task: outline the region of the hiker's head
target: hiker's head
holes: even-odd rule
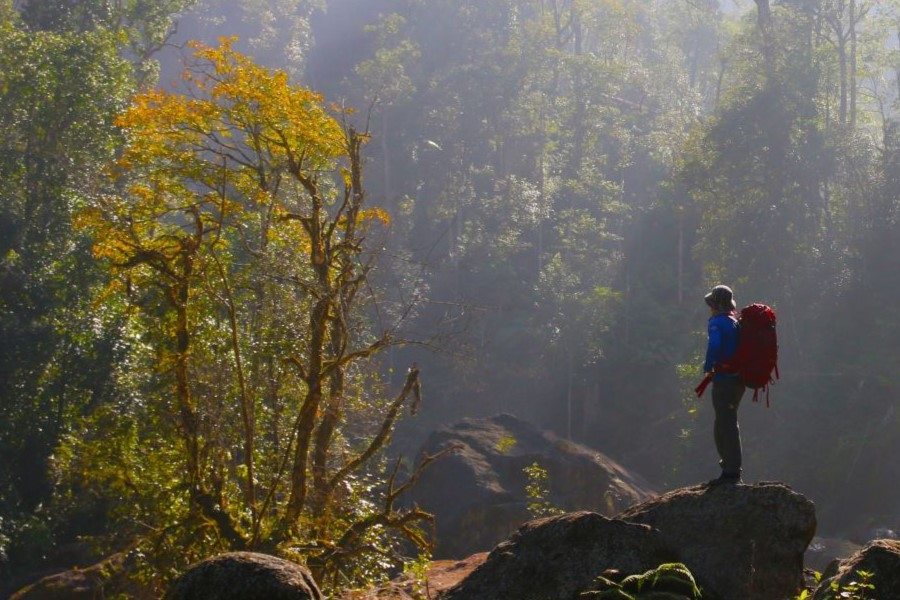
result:
[[[734,300],[733,292],[728,286],[722,285],[716,285],[705,297],[705,301],[712,311],[717,313],[722,312],[727,312],[736,309],[736,304]]]

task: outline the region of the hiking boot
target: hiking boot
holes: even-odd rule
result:
[[[740,473],[735,474],[723,472],[718,478],[709,481],[708,484],[710,486],[716,486],[726,484],[738,484],[742,483],[742,481]]]

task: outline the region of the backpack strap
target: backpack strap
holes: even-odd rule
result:
[[[753,402],[759,402],[760,392],[765,390],[766,407],[770,409],[770,387],[768,383],[763,387],[754,389]]]
[[[704,378],[699,385],[695,388],[695,392],[699,398],[703,395],[705,391],[712,381],[714,376],[711,372],[704,377]]]

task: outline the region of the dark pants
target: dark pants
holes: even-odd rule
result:
[[[737,412],[740,402],[745,391],[745,387],[738,377],[714,379],[712,387],[712,398],[715,411],[714,437],[723,473],[731,475],[740,475],[742,462],[742,454],[740,434],[737,418]]]

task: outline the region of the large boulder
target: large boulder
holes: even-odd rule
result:
[[[780,600],[793,598],[803,583],[803,555],[816,530],[814,503],[780,483],[761,483],[753,485],[704,485],[676,490],[624,511],[617,518],[630,522],[648,525],[658,532],[663,543],[677,552],[678,558],[693,572],[704,591],[704,598],[755,600]]]
[[[166,595],[166,600],[322,600],[322,596],[309,571],[301,565],[269,555],[249,552],[233,552],[219,555],[202,561],[192,566],[174,582]]]
[[[459,558],[490,548],[507,537],[529,518],[525,468],[536,462],[548,472],[549,502],[568,511],[588,509],[611,517],[628,506],[654,496],[651,486],[645,479],[628,471],[612,459],[593,449],[567,441],[510,415],[500,415],[487,419],[467,420],[433,432],[420,451],[431,455],[452,445],[457,449],[423,474],[419,482],[410,493],[410,499],[436,516],[436,558]]]
[[[823,579],[813,595],[813,600],[831,600],[837,597],[831,585],[836,584],[839,589],[844,588],[854,581],[861,582],[859,571],[871,572],[870,584],[874,585],[874,590],[866,592],[865,597],[880,600],[894,600],[900,598],[900,540],[877,540],[845,560],[835,562],[823,575]]]
[[[648,527],[607,518],[596,513],[577,512],[561,516],[536,520],[525,524],[507,541],[500,544],[488,555],[487,560],[462,581],[441,596],[442,600],[575,600],[580,592],[589,589],[595,578],[607,569],[613,568],[625,572],[641,572],[673,559],[674,554],[664,546],[660,537]]]

